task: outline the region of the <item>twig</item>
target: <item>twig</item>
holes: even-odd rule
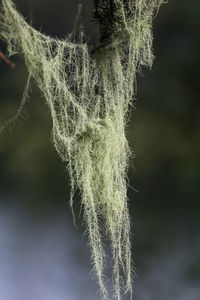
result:
[[[16,67],[15,66],[15,64],[9,59],[0,51],[0,59],[1,59],[8,65],[12,68]]]

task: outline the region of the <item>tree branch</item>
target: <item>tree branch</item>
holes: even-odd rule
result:
[[[9,59],[0,51],[0,59],[2,59],[6,64],[10,66],[10,68],[14,68],[15,66],[15,64]]]

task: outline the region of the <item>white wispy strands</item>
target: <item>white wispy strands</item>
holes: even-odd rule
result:
[[[0,0],[0,36],[7,44],[9,55],[19,54],[23,55],[29,75],[28,85],[30,78],[34,78],[45,99],[50,110],[53,124],[52,135],[52,141],[61,158],[65,162],[69,172],[72,186],[70,204],[73,205],[73,196],[76,186],[81,191],[84,216],[88,234],[94,271],[97,276],[101,294],[105,299],[109,298],[105,282],[105,248],[102,241],[103,234],[110,240],[113,262],[113,297],[117,300],[121,300],[123,292],[129,292],[132,296],[132,274],[130,228],[130,220],[127,202],[127,171],[130,152],[125,134],[125,127],[127,122],[129,109],[135,92],[136,74],[143,65],[151,67],[153,62],[152,45],[152,21],[163,0],[112,0],[116,6],[116,15],[120,22],[113,23],[113,31],[109,43],[99,48],[92,55],[87,44],[83,38],[84,33],[80,32],[78,42],[74,42],[71,35],[63,40],[52,38],[37,31],[27,23],[15,7],[11,0]]]

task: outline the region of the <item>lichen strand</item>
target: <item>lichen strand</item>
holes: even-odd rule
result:
[[[151,67],[153,61],[152,48],[152,20],[163,0],[113,0],[114,10],[114,17],[112,25],[112,31],[109,37],[109,43],[96,47],[96,51],[91,52],[84,40],[83,32],[80,32],[79,41],[74,42],[71,35],[63,40],[51,38],[37,31],[28,24],[16,9],[11,0],[0,0],[0,37],[7,43],[9,55],[19,54],[24,56],[25,61],[30,77],[34,78],[43,95],[50,110],[53,124],[52,137],[53,143],[60,156],[66,163],[71,179],[72,189],[70,203],[72,207],[74,190],[78,186],[81,192],[84,209],[84,216],[91,249],[93,266],[98,279],[101,294],[105,299],[109,298],[104,276],[105,264],[105,249],[102,239],[102,232],[110,239],[113,259],[113,289],[114,299],[120,300],[124,291],[132,293],[130,235],[130,221],[127,203],[127,184],[126,180],[129,154],[129,150],[124,130],[128,118],[127,114],[135,91],[136,74],[143,65]]]

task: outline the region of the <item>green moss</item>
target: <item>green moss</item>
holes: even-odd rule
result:
[[[30,79],[34,78],[45,99],[50,110],[53,124],[52,141],[61,158],[65,161],[71,178],[72,189],[70,202],[73,207],[73,196],[75,188],[79,188],[82,194],[82,203],[84,207],[84,215],[91,249],[93,266],[98,279],[101,294],[104,298],[108,298],[104,277],[105,255],[104,246],[102,242],[102,230],[111,241],[113,264],[113,293],[115,299],[120,300],[123,291],[132,293],[130,233],[130,221],[127,203],[127,184],[126,180],[129,154],[129,150],[124,130],[128,118],[127,114],[135,91],[136,74],[143,65],[151,67],[153,61],[152,48],[152,20],[155,14],[163,0],[137,0],[133,1],[113,0],[116,6],[116,15],[121,19],[119,23],[115,22],[111,42],[105,47],[101,47],[91,54],[87,44],[83,42],[83,32],[80,32],[79,43],[73,43],[70,36],[64,40],[57,40],[40,33],[30,26],[26,22],[17,10],[11,0],[0,0],[0,36],[6,41],[10,55],[19,54],[24,56]],[[28,93],[26,88],[25,97]],[[128,6],[128,16],[126,13]]]

